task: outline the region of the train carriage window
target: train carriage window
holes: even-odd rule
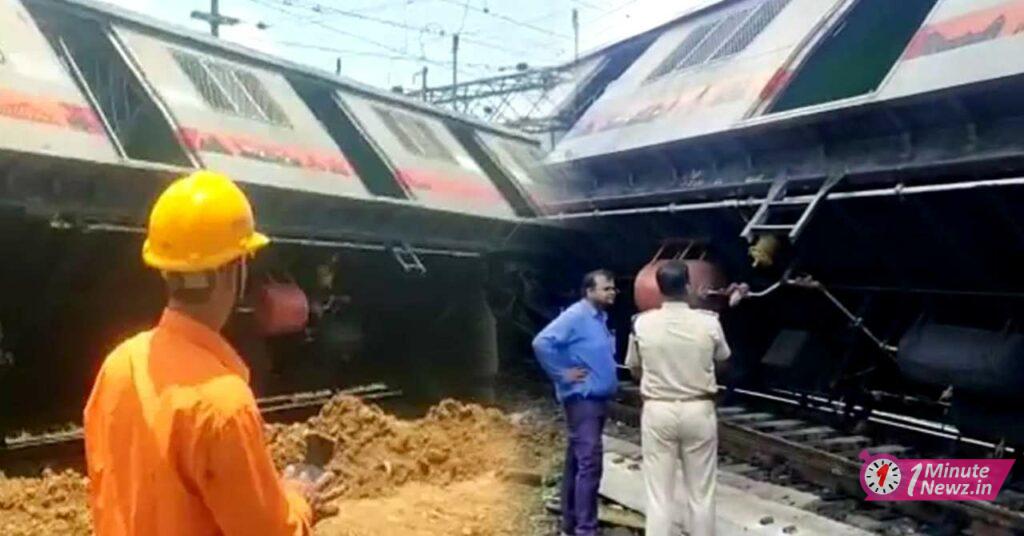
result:
[[[424,122],[410,118],[409,124],[419,135],[425,150],[430,158],[439,159],[455,162],[455,158],[451,153],[437,137],[433,130]]]
[[[212,107],[217,110],[234,113],[235,107],[221,87],[206,70],[198,57],[176,51],[173,55],[176,61],[191,81],[204,100]]]
[[[678,47],[647,77],[645,84],[658,79],[671,73],[730,57],[745,50],[754,40],[785,8],[791,0],[767,0],[754,7],[731,12],[723,17],[700,26],[691,31]]]
[[[750,9],[746,9],[734,12],[726,16],[710,35],[676,68],[680,70],[702,64],[707,62],[719,47],[723,46],[749,16],[751,11]]]
[[[231,69],[222,64],[211,62],[205,62],[204,66],[224,91],[230,100],[234,105],[238,114],[244,117],[262,120],[266,120],[267,118],[256,105],[245,89],[241,84],[233,75]]]
[[[265,87],[254,74],[247,71],[237,70],[233,73],[237,79],[245,88],[250,96],[271,122],[285,125],[290,124],[284,111],[280,106],[271,96]]]
[[[378,107],[373,107],[374,110],[391,133],[395,135],[404,148],[409,152],[428,159],[443,160],[457,164],[457,162],[452,154],[437,137],[427,124],[414,117]]]
[[[25,4],[67,73],[90,98],[96,112],[105,119],[111,135],[117,142],[125,157],[133,160],[164,163],[179,166],[190,166],[192,163],[168,119],[159,108],[120,52],[115,48],[106,28],[96,21],[72,16],[62,12],[50,10],[51,5]]]
[[[855,3],[835,29],[822,37],[769,109],[769,113],[791,110],[863,95],[878,89],[935,6],[938,0],[902,0],[895,2],[884,0],[862,0]]]
[[[216,110],[254,120],[272,123],[280,126],[291,127],[291,124],[283,110],[270,94],[262,83],[253,73],[226,63],[208,59],[176,49],[173,56],[207,104]]]
[[[415,154],[423,154],[421,148],[415,143],[411,137],[398,123],[398,119],[391,113],[380,108],[374,108],[375,113],[378,115],[388,129],[399,141],[406,150]]]
[[[529,182],[533,182],[531,174],[540,167],[543,156],[540,151],[533,147],[505,142],[503,144],[506,151],[513,161],[524,173]]]
[[[700,26],[691,31],[679,46],[648,76],[647,81],[652,81],[666,75],[675,70],[676,66],[682,62],[693,50],[698,44],[702,42],[713,29],[717,26],[717,22],[712,22]]]
[[[788,5],[790,0],[769,0],[764,3],[749,17],[735,34],[711,57],[709,61],[715,61],[738,53],[750,45],[753,41]]]

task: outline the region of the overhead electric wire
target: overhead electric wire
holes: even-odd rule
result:
[[[605,18],[608,16],[618,12],[638,2],[638,0],[628,0],[617,7],[611,9],[606,11],[601,15],[594,19],[588,22],[592,23],[596,22]]]
[[[388,19],[363,14],[358,12],[322,4],[314,1],[292,0],[268,0],[284,6],[300,8],[322,14],[334,14],[366,21],[408,31],[422,32],[426,30],[426,26],[416,26]],[[459,35],[462,42],[468,43],[518,56],[522,55],[523,51],[463,35]],[[436,35],[446,37],[449,33],[442,30]],[[468,8],[468,3],[464,6],[459,6]]]
[[[423,56],[417,56],[406,51],[365,37],[360,35],[345,31],[328,24],[320,20],[306,18],[299,14],[278,6],[272,3],[268,0],[249,0],[252,2],[277,11],[303,23],[316,25],[328,31],[342,35],[376,46],[412,61],[447,67],[452,63],[433,60]]]
[[[358,12],[334,7],[316,2],[303,2],[300,0],[270,0],[280,4],[291,7],[296,7],[320,13],[328,12],[349,17],[407,30],[416,31],[423,30],[423,27],[418,27],[392,20],[363,14]]]
[[[666,17],[665,22],[676,20],[686,17],[693,13],[703,10],[724,2],[726,0],[704,0],[695,3],[682,10],[678,11],[675,15],[670,15]],[[628,0],[622,4],[608,11],[595,19],[588,21],[591,24],[608,16],[624,9],[638,2],[640,0]]]
[[[373,5],[364,7],[355,8],[355,11],[365,14],[365,13],[378,12],[384,11],[399,7],[405,7],[409,5],[412,0],[399,0],[392,2],[379,2]]]
[[[489,16],[509,22],[518,26],[536,31],[546,35],[564,39],[571,39],[571,37],[545,28],[539,27],[523,21],[514,19],[501,14],[492,12],[490,9],[483,9],[473,6],[469,6],[469,9],[483,14]],[[466,5],[459,2],[459,0],[440,0],[446,3],[462,7]]]
[[[531,24],[549,19],[557,14],[562,13],[567,15],[571,14],[572,9],[565,6],[558,6],[537,17],[528,19],[522,22]],[[611,10],[607,8],[594,6],[593,4],[588,3],[577,0],[573,0],[573,3],[585,9],[589,9],[600,13],[604,13]]]
[[[289,41],[275,41],[285,46],[315,50],[343,55],[356,55],[381,58],[393,61],[404,61],[412,63],[420,63],[450,68],[452,61],[440,61],[428,58],[425,53],[416,54],[407,48],[403,49],[333,26],[321,18],[327,12],[344,12],[337,14],[347,15],[346,11],[316,3],[314,0],[250,0],[251,2],[283,14],[300,23],[314,25],[330,32],[352,38],[387,51],[392,54],[376,53]],[[460,66],[477,71],[478,75],[502,70],[506,68],[486,63],[460,62]],[[389,25],[419,31],[424,29],[389,20]],[[294,9],[314,12],[316,16],[305,16]],[[314,11],[308,7],[311,4],[320,5],[322,10]],[[464,41],[484,43],[478,40],[462,37]],[[522,56],[522,51],[515,51],[516,55]]]
[[[589,28],[594,28],[595,23],[636,4],[640,0],[627,0],[627,1],[597,17],[585,22]],[[617,20],[610,20],[605,24],[598,26],[589,33],[599,35],[603,35],[619,23]],[[613,42],[616,42],[627,36],[619,36],[607,41],[603,41],[603,46]],[[643,31],[635,32],[633,34],[643,33]],[[706,2],[698,5],[704,5],[709,2]],[[712,0],[712,3],[719,0]],[[625,15],[628,17],[628,13]]]
[[[300,48],[332,53],[331,54],[364,56],[399,61],[425,61],[421,58],[417,58],[409,55],[390,54],[382,52],[365,51],[349,49],[343,49],[305,43],[290,41],[275,41],[275,43],[287,47]]]
[[[331,32],[353,38],[379,47],[401,55],[407,55],[408,52],[383,43],[378,42],[360,35],[336,28],[322,21],[315,18],[306,18],[285,8],[280,7],[270,0],[248,0],[250,1],[289,16],[304,23],[313,24]]]
[[[344,54],[365,56],[400,61],[423,62],[425,61],[440,66],[449,66],[453,63],[449,61],[432,60],[428,60],[408,54],[388,54],[369,51],[363,51],[348,49],[344,49],[314,44],[291,41],[274,41],[278,44],[289,47],[310,49],[337,54]],[[460,65],[480,69],[499,71],[503,67],[487,64],[468,62],[460,62]]]
[[[571,13],[571,11],[564,11],[566,8],[563,6],[559,6],[535,18],[531,18],[523,22],[530,24],[547,20],[561,13]]]
[[[459,28],[456,32],[461,34],[465,28],[466,21],[468,16],[469,8],[469,0],[464,0],[464,5],[460,23]]]

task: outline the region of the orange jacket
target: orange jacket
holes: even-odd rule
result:
[[[86,454],[90,481],[90,504],[97,536],[309,535],[311,510],[302,497],[282,485],[265,445],[262,419],[248,384],[249,371],[238,355],[220,335],[182,314],[167,309],[155,330],[137,335],[121,345],[105,359],[84,412]]]

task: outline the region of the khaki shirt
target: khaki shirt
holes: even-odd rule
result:
[[[714,371],[714,361],[723,361],[729,358],[731,353],[716,313],[692,309],[683,302],[666,302],[661,308],[640,314],[634,319],[634,328],[629,341],[626,363],[635,376],[641,376],[641,396],[647,400],[687,400],[706,397],[718,392]]]

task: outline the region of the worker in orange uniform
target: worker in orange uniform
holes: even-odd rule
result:
[[[262,419],[249,384],[249,369],[220,333],[244,290],[247,258],[269,243],[269,239],[256,231],[250,202],[228,177],[201,170],[170,185],[157,200],[150,217],[143,258],[147,265],[161,271],[169,293],[169,303],[156,327],[122,342],[104,361],[83,414],[93,525],[97,536],[143,535],[147,536],[180,535],[309,535],[312,515],[310,501],[317,486],[312,482],[280,479],[265,445]]]

